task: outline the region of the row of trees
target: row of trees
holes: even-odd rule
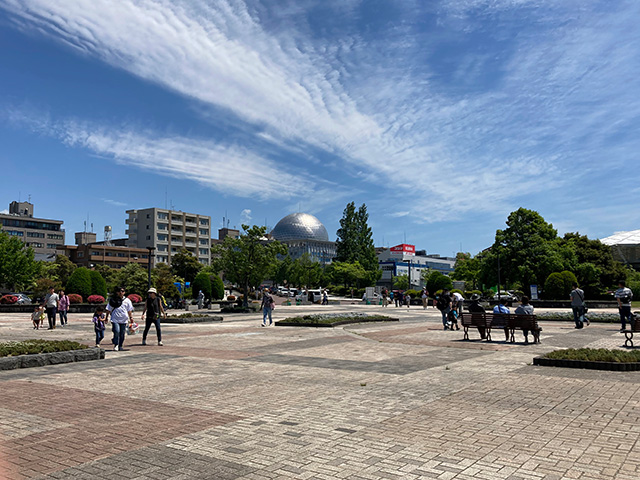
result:
[[[458,253],[454,279],[466,281],[472,285],[473,289],[501,285],[530,294],[530,285],[537,285],[546,297],[566,298],[570,290],[572,281],[577,281],[584,290],[588,298],[597,298],[616,286],[619,280],[628,280],[636,288],[640,287],[640,276],[613,258],[610,247],[579,233],[568,233],[560,238],[552,224],[546,222],[538,212],[521,208],[509,214],[506,222],[507,228],[496,230],[494,245],[473,257],[468,253]]]

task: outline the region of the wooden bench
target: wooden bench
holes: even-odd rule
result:
[[[526,330],[531,332],[535,343],[540,343],[540,331],[542,330],[539,326],[535,315],[515,314],[496,314],[489,312],[463,312],[461,316],[461,323],[463,327],[464,335],[464,340],[469,340],[468,328],[484,328],[486,332],[486,340],[491,342],[491,329],[502,329],[505,333],[506,340],[515,344],[515,330]],[[528,343],[528,338],[525,336],[525,343]]]
[[[623,332],[625,336],[625,347],[633,347],[633,338],[634,332],[640,332],[640,321],[636,320],[631,322],[631,328],[626,328]]]

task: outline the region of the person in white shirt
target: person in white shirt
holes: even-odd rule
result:
[[[55,329],[56,327],[56,318],[57,308],[59,300],[59,296],[55,292],[54,287],[50,287],[48,293],[45,298],[45,306],[48,319],[49,326],[48,330]]]
[[[106,314],[105,323],[111,318],[113,337],[112,342],[114,345],[114,351],[122,350],[128,324],[133,322],[133,305],[130,299],[125,297],[125,289],[119,286],[112,295],[106,308]]]
[[[626,282],[621,280],[619,283],[619,289],[615,293],[615,297],[617,300],[619,309],[619,313],[621,322],[621,330],[619,331],[624,331],[626,329],[626,325],[627,319],[631,325],[632,324],[631,301],[633,297],[633,293],[630,289],[626,287]]]
[[[458,318],[460,318],[463,311],[463,309],[464,297],[458,292],[454,292],[451,294],[452,298],[452,309],[456,310]]]

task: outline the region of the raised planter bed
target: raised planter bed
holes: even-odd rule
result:
[[[276,326],[292,326],[299,327],[330,328],[341,325],[368,322],[396,322],[400,319],[379,315],[353,314],[348,315],[340,314],[320,314],[318,315],[309,315],[297,317],[292,317],[279,321],[274,322]]]
[[[575,368],[614,371],[640,371],[640,362],[631,362],[627,363],[613,362],[603,362],[579,360],[552,359],[541,357],[534,357],[533,364],[539,366],[544,366],[568,368]]]
[[[165,319],[160,320],[162,323],[171,324],[204,323],[207,322],[222,322],[224,318],[220,316],[208,315],[187,315],[179,315],[181,316],[173,317],[169,316]]]
[[[0,370],[9,370],[21,368],[28,368],[49,365],[104,359],[105,357],[105,350],[100,348],[88,348],[86,349],[47,353],[18,355],[5,357],[0,358]]]
[[[567,349],[554,351],[533,359],[533,364],[541,366],[551,366],[567,368],[596,369],[598,370],[621,371],[640,371],[640,351],[636,350],[617,350],[582,348],[580,349]]]

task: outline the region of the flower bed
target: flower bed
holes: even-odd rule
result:
[[[178,315],[168,315],[166,319],[160,320],[164,323],[178,324],[189,323],[218,322],[222,322],[223,318],[224,317],[205,314],[193,313],[185,313]]]
[[[69,294],[68,296],[70,304],[81,304],[83,301],[83,299],[81,295],[77,294]]]
[[[383,315],[371,315],[364,313],[338,313],[334,314],[325,314],[307,315],[295,317],[290,317],[274,323],[278,326],[298,326],[321,327],[332,327],[346,324],[368,322],[399,321],[399,319],[390,317]]]
[[[16,303],[18,299],[16,296],[10,295],[5,295],[0,298],[0,304],[10,304],[8,305],[14,304]]]
[[[105,302],[105,298],[103,296],[99,295],[92,295],[87,298],[87,302],[91,304],[102,304]]]
[[[128,297],[132,303],[137,304],[135,303],[140,303],[142,302],[142,298],[140,295],[134,294],[129,294]]]
[[[557,367],[591,369],[621,371],[636,371],[640,370],[640,350],[629,351],[601,349],[580,348],[582,349],[567,349],[554,351],[533,359],[533,364],[541,366],[553,366]]]
[[[616,313],[606,313],[589,311],[586,315],[590,322],[611,323],[615,323],[620,321],[620,316]],[[564,321],[573,322],[573,312],[544,312],[536,315],[538,320],[549,321]]]

